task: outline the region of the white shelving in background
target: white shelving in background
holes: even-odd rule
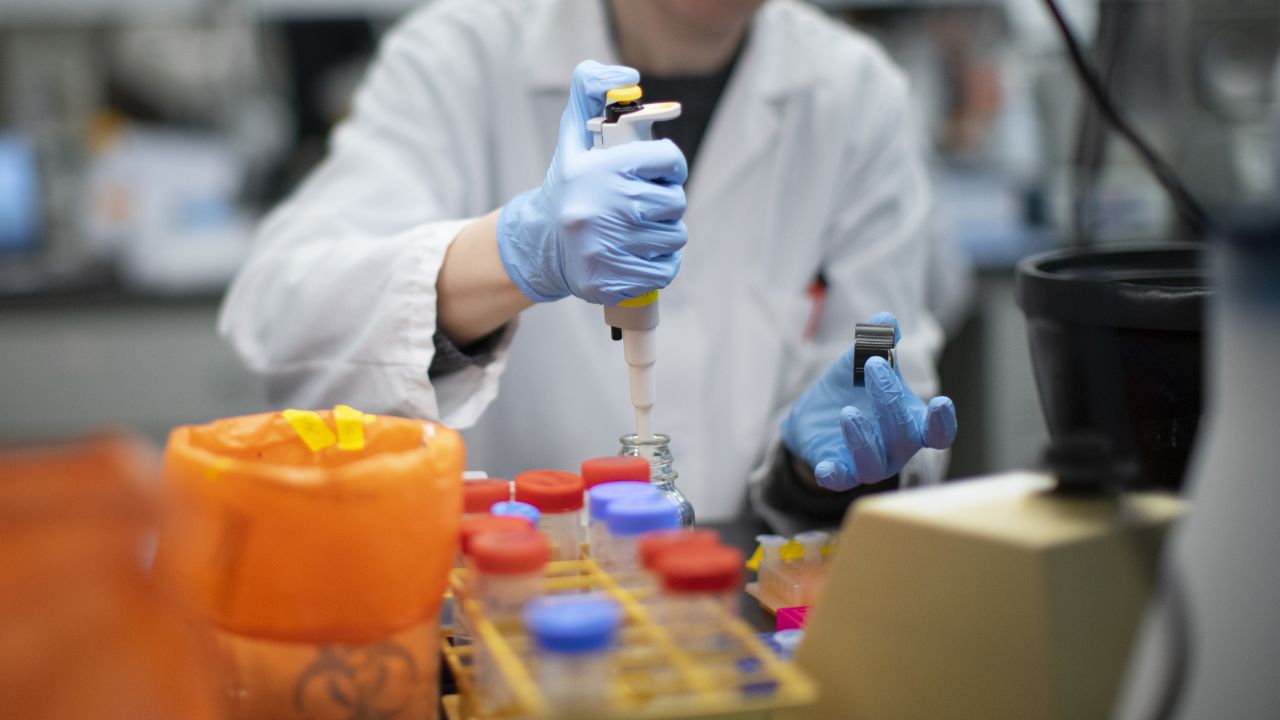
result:
[[[393,19],[427,3],[431,0],[0,0],[0,28],[19,26],[60,26],[108,22],[172,21],[195,17],[213,8],[233,3],[239,4],[261,17],[270,19],[285,18],[365,17],[372,19]]]
[[[432,0],[241,0],[261,17],[270,18],[286,18],[361,17],[376,19],[395,18],[429,3]]]
[[[153,20],[174,20],[193,17],[207,4],[208,0],[0,0],[0,29],[24,25],[73,25],[103,22]]]

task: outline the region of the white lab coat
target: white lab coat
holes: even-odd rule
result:
[[[435,418],[466,430],[469,467],[505,476],[527,468],[574,468],[585,457],[616,453],[619,436],[634,427],[621,344],[611,342],[600,308],[572,298],[531,308],[512,326],[493,362],[428,382],[436,320],[435,281],[447,248],[463,224],[540,183],[552,155],[572,69],[583,58],[615,63],[601,0],[437,0],[405,21],[389,35],[348,119],[335,133],[327,160],[263,225],[253,253],[227,297],[219,327],[251,367],[264,375],[271,399],[278,404],[321,407],[344,401],[369,411]],[[687,191],[689,240],[679,277],[662,295],[654,429],[669,434],[682,486],[702,519],[725,518],[743,506],[748,477],[777,442],[777,427],[787,407],[851,341],[854,324],[885,308],[898,314],[904,334],[898,358],[915,392],[927,397],[937,390],[932,364],[941,335],[925,308],[928,194],[922,162],[908,132],[905,80],[875,44],[798,1],[776,0],[762,7],[704,139]],[[803,332],[812,309],[807,290],[820,269],[831,286],[815,338],[806,342]]]

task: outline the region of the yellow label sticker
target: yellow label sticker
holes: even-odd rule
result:
[[[210,482],[218,482],[226,471],[233,463],[233,459],[226,457],[218,457],[208,466],[204,470],[205,479]]]
[[[356,451],[363,450],[365,446],[364,428],[365,420],[365,413],[346,405],[336,405],[333,411],[337,430],[337,442],[340,449],[346,451]]]
[[[794,540],[788,540],[780,549],[780,556],[782,560],[787,562],[802,559],[804,555],[803,546]]]
[[[317,452],[333,445],[337,442],[337,438],[317,412],[288,409],[280,413],[312,452]]]
[[[619,307],[635,308],[636,307],[644,307],[657,301],[659,297],[658,290],[653,290],[638,297],[624,300],[618,303]]]

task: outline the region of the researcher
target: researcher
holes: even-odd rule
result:
[[[942,335],[924,303],[930,255],[928,186],[901,73],[872,41],[796,0],[435,0],[391,31],[321,165],[265,222],[224,303],[219,329],[264,381],[273,403],[301,408],[350,403],[368,411],[431,418],[466,431],[469,467],[505,477],[529,468],[574,469],[583,458],[614,453],[634,422],[621,343],[612,342],[600,308],[662,287],[653,429],[670,436],[681,487],[703,520],[728,519],[748,505],[783,532],[838,521],[850,499],[867,490],[937,478],[957,428],[952,401],[938,396],[933,362]],[[586,122],[603,111],[607,90],[638,83],[646,100],[682,102],[682,117],[653,127],[659,139],[593,150]],[[877,357],[866,364],[866,386],[854,387],[850,352],[855,324],[874,319],[900,328],[896,370]]]

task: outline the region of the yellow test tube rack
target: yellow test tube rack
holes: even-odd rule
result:
[[[607,707],[591,714],[597,720],[672,720],[694,718],[770,718],[775,710],[807,706],[816,700],[816,685],[794,665],[777,657],[746,623],[712,602],[692,621],[697,627],[664,626],[656,620],[646,590],[626,588],[590,559],[549,563],[545,573],[545,590],[548,594],[594,592],[613,598],[622,607],[623,621],[611,659],[614,668]],[[473,637],[470,644],[455,646],[447,629],[442,634],[442,650],[459,688],[459,695],[443,698],[449,720],[528,719],[556,717],[535,681],[537,662],[531,640],[518,619],[495,621],[485,616],[478,601],[467,597],[467,569],[454,569],[450,584],[457,603],[454,611],[464,613]],[[476,682],[476,651],[483,646],[507,689],[501,695],[509,700],[501,707],[490,707]],[[704,646],[688,640],[692,636],[715,637],[715,642]]]

